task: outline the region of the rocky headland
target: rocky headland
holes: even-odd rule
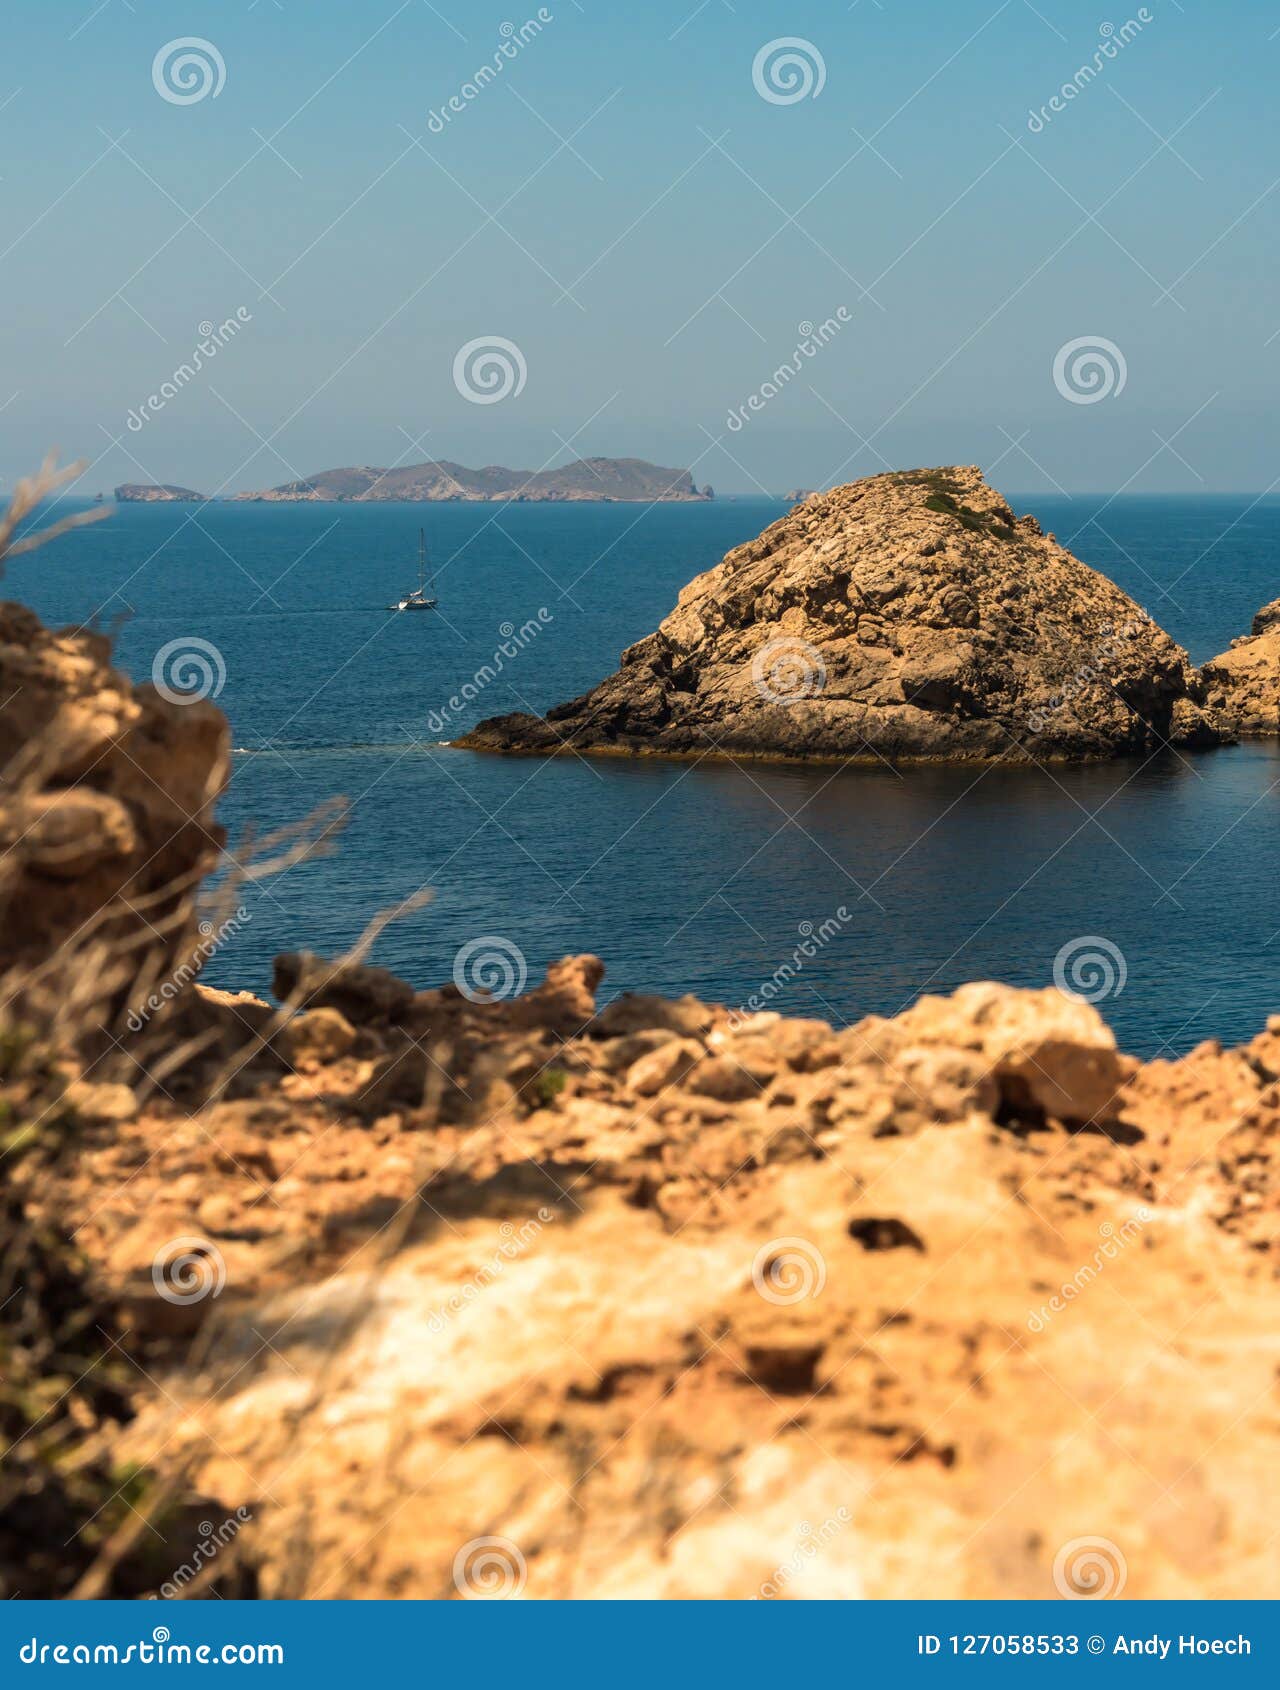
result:
[[[122,1465],[164,1454],[214,1518],[250,1518],[238,1546],[266,1597],[1045,1597],[1106,1593],[1161,1597],[1279,1595],[1269,1492],[1277,1449],[1275,1253],[1280,1224],[1280,1019],[1240,1052],[1207,1044],[1179,1063],[1126,1059],[1094,1008],[1058,993],[979,984],[844,1028],[680,1000],[625,996],[599,1007],[600,962],[581,956],[554,966],[537,989],[506,1003],[413,988],[380,970],[286,958],[276,985],[295,1006],[288,1017],[250,996],[194,992],[182,1027],[217,1029],[221,1045],[123,1118],[95,1122],[90,1090],[75,1163],[31,1193],[32,1213],[74,1227],[121,1342],[147,1369],[111,1450]],[[182,1297],[158,1296],[155,1269],[185,1247]],[[231,1094],[205,1102],[210,1073],[236,1068]]]
[[[1031,516],[1018,517],[973,466],[879,475],[813,496],[687,586],[657,630],[622,653],[621,668],[586,695],[538,716],[514,714],[483,722],[458,743],[473,749],[539,753],[582,752],[815,759],[1077,760],[1149,752],[1162,745],[1216,744],[1222,735],[1185,652],[1120,589],[1057,544]]]
[[[1203,665],[1201,675],[1205,698],[1231,733],[1243,737],[1265,737],[1280,734],[1280,598],[1262,607],[1253,618],[1250,634],[1235,638],[1228,650]]]
[[[260,492],[234,494],[236,500],[264,502],[376,502],[456,501],[471,502],[687,502],[712,498],[710,488],[697,489],[688,470],[670,469],[633,458],[616,459],[598,457],[578,460],[555,469],[534,472],[491,466],[474,471],[447,460],[385,469],[368,466],[330,470]]]

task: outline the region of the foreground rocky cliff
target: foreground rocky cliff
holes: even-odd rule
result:
[[[1121,1054],[1093,1007],[1060,995],[981,984],[843,1029],[764,1014],[745,1020],[693,999],[618,998],[597,1012],[598,961],[572,958],[525,998],[492,1004],[291,958],[278,984],[311,983],[310,1004],[239,1079],[240,1097],[203,1110],[164,1103],[97,1135],[45,1203],[78,1233],[158,1384],[116,1446],[126,1462],[162,1451],[208,1499],[207,1518],[251,1521],[217,1564],[251,1557],[263,1594],[284,1596],[829,1597],[1280,1596],[1270,1484],[1279,1450],[1275,1257],[1280,1208],[1280,1021],[1238,1053],[1205,1044],[1182,1062],[1139,1065]],[[239,1013],[266,1028],[270,1011],[244,1001]]]
[[[583,697],[549,711],[545,719],[517,713],[483,722],[459,743],[470,748],[551,753],[561,750],[812,758],[1052,759],[1148,752],[1164,743],[1216,743],[1218,726],[1199,704],[1200,686],[1184,652],[1125,593],[1045,536],[1032,516],[1016,516],[974,467],[883,474],[812,497],[683,589],[675,609],[652,634],[623,653],[621,669]]]
[[[63,1213],[39,1211],[96,1126],[134,1114],[139,1098],[206,1043],[184,1049],[170,1026],[162,1043],[125,1050],[130,1004],[177,990],[196,952],[195,894],[222,842],[212,811],[227,769],[229,735],[220,711],[157,687],[134,688],[111,664],[108,639],[82,630],[50,631],[22,606],[0,603],[0,1448],[0,1595],[66,1595],[93,1564],[105,1558],[104,1590],[140,1595],[165,1575],[164,1531],[186,1536],[197,1530],[199,1498],[120,1467],[113,1439],[132,1414],[137,1393],[110,1291],[97,1284]],[[0,521],[0,563],[98,518],[102,509],[74,512],[34,531],[22,527],[43,500],[82,471],[83,464],[58,471],[50,457],[35,476],[20,480]],[[159,1530],[113,1554],[110,1548],[149,1489]],[[233,1576],[219,1585],[222,1594],[250,1593],[253,1578]]]
[[[226,719],[214,705],[150,685],[135,688],[110,662],[110,642],[103,634],[79,630],[49,631],[29,609],[14,603],[0,603],[0,853],[0,900],[0,977],[12,966],[47,961],[61,945],[97,938],[131,944],[137,973],[161,975],[182,960],[191,939],[188,901],[212,865],[225,836],[213,812],[230,768],[230,739]]]

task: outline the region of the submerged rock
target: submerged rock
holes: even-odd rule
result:
[[[584,696],[538,717],[519,713],[485,721],[458,743],[469,748],[524,752],[580,751],[837,759],[882,757],[956,760],[1086,758],[1148,752],[1164,743],[1217,743],[1220,729],[1200,705],[1200,683],[1183,650],[1122,591],[1044,534],[1032,516],[1016,517],[975,467],[884,474],[814,496],[686,586],[659,629],[623,653],[620,670]]]

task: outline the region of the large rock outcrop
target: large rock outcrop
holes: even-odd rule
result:
[[[1233,640],[1230,649],[1204,664],[1201,674],[1204,695],[1226,729],[1237,736],[1258,737],[1280,734],[1280,598],[1262,607],[1253,618],[1250,634]]]
[[[164,974],[186,955],[194,893],[225,837],[213,813],[229,768],[229,730],[224,715],[208,701],[178,702],[148,685],[136,687],[111,665],[107,636],[83,630],[50,631],[28,608],[3,602],[0,609],[0,846],[2,851],[0,971],[47,962],[65,941],[105,938],[130,955],[137,973]]]
[[[147,1371],[164,1385],[115,1445],[122,1464],[162,1445],[227,1518],[242,1509],[264,1596],[621,1597],[1273,1597],[1280,1593],[1269,1485],[1276,1453],[1274,1256],[1280,1219],[1280,1020],[1238,1053],[1208,1043],[1180,1062],[1132,1062],[1088,1002],[981,982],[845,1028],[637,995],[593,1008],[601,964],[585,956],[557,963],[539,988],[511,1001],[473,1002],[454,987],[413,993],[345,971],[342,1002],[297,1017],[289,1071],[188,1121],[165,1097],[93,1139],[42,1200],[74,1225],[99,1278],[158,1346],[177,1313],[202,1322],[199,1372],[158,1348]],[[155,1268],[177,1254],[192,1284],[181,1309],[155,1292]]]
[[[957,467],[880,475],[812,497],[684,588],[673,611],[654,633],[623,652],[621,668],[593,691],[538,718],[518,713],[484,722],[459,742],[468,748],[551,753],[561,750],[796,758],[1049,759],[1144,753],[1163,743],[1215,743],[1219,732],[1199,704],[1199,684],[1184,651],[1119,588],[1058,545],[1030,516],[1017,518],[975,467]]]

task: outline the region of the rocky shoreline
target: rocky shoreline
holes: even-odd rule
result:
[[[1115,585],[1064,550],[1029,516],[1017,517],[973,466],[885,474],[813,496],[686,587],[658,630],[623,652],[619,671],[587,694],[536,717],[521,712],[484,721],[456,743],[467,749],[553,754],[557,752],[722,756],[824,761],[1059,761],[1148,754],[1163,746],[1209,746],[1231,736],[1205,701],[1205,684],[1179,646]]]

